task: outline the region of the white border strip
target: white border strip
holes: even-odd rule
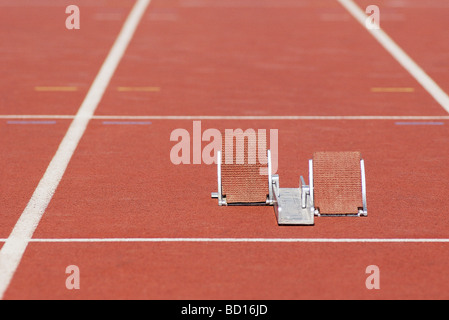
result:
[[[137,0],[117,38],[86,96],[58,149],[30,200],[0,252],[0,298],[2,298],[20,262],[30,240],[55,192],[76,149],[108,85],[132,38],[139,23],[151,0]]]
[[[222,161],[222,153],[221,151],[217,151],[217,186],[218,202],[219,206],[222,206],[223,204],[222,181],[222,175],[221,171]]]
[[[360,160],[361,172],[362,191],[362,197],[363,209],[364,213],[368,214],[367,213],[367,206],[366,187],[366,181],[365,168],[365,164],[363,159]]]
[[[315,211],[314,202],[314,188],[313,169],[313,160],[311,159],[309,159],[309,189],[310,203],[312,204],[313,208],[314,212]]]
[[[449,238],[81,238],[53,239],[49,238],[47,239],[30,239],[29,243],[181,243],[185,242],[200,243],[285,243],[449,243]],[[0,239],[0,243],[5,241],[8,239]]]
[[[449,114],[449,97],[430,76],[426,74],[424,70],[405,53],[381,28],[377,29],[365,29],[392,55],[422,86]],[[367,16],[353,0],[337,0],[355,19],[365,27]]]
[[[131,116],[110,115],[108,116],[92,116],[91,119],[96,120],[449,120],[449,116],[208,116],[204,115],[194,116],[161,116],[163,115]],[[0,119],[46,119],[69,120],[73,119],[77,116],[69,115],[0,115]]]

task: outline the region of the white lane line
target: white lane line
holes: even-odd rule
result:
[[[237,243],[449,243],[449,238],[78,238],[56,239],[48,239],[30,239],[29,242],[36,243],[158,243],[171,242],[180,243],[184,242]],[[6,240],[4,239],[0,239],[0,243]]]
[[[89,123],[114,73],[128,46],[143,15],[151,0],[137,0],[108,55],[95,79],[80,108],[61,143],[56,153],[39,183],[32,197],[0,251],[0,299],[2,298],[20,262],[30,240],[57,188],[61,180],[73,154]]]
[[[75,118],[75,115],[0,115],[0,119],[68,119],[70,120]]]
[[[449,113],[449,97],[430,76],[399,47],[381,28],[377,29],[371,29],[365,28],[411,75],[412,75],[433,98]],[[365,27],[367,16],[363,10],[351,0],[337,0],[355,19]]]
[[[194,116],[159,116],[155,115],[139,116],[122,116],[118,115],[116,116],[112,115],[108,116],[92,116],[91,119],[96,120],[449,120],[449,116],[208,116],[204,115]],[[70,120],[75,118],[75,116],[67,115],[0,115],[0,119],[47,119]]]

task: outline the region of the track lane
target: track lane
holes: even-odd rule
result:
[[[397,1],[380,0],[376,2],[381,11],[381,21],[382,27],[406,52],[410,53],[412,57],[441,87],[447,94],[449,91],[449,76],[447,70],[449,70],[449,44],[447,40],[449,37],[449,6],[447,1],[441,0],[436,0],[429,2],[425,2],[417,0]],[[354,0],[360,7],[364,8],[370,4],[370,0]]]
[[[34,124],[8,124],[8,120],[0,120],[0,205],[1,209],[0,234],[0,238],[7,238],[28,202],[35,188],[43,174],[67,128],[68,128],[69,122],[65,120],[58,120],[54,125]]]
[[[51,161],[28,203],[7,239],[0,252],[0,298],[2,298],[10,283],[32,236],[53,196],[77,146],[104,92],[133,35],[142,16],[151,0],[139,0],[135,3],[111,48],[84,100]]]
[[[23,298],[30,299],[120,299],[188,299],[258,300],[263,299],[404,299],[448,299],[446,283],[449,279],[446,270],[449,260],[447,244],[373,244],[368,246],[361,244],[242,244],[159,244],[33,244],[29,248],[23,263],[4,298],[11,299]],[[367,266],[375,264],[380,268],[380,290],[367,290],[365,284]],[[66,267],[75,263],[80,269],[80,290],[66,290],[65,283],[67,278]]]
[[[338,2],[333,0],[317,1],[280,2],[283,6],[274,1],[264,2],[232,2],[228,5],[219,6],[217,1],[159,1],[155,0],[137,33],[136,37],[115,76],[97,114],[141,115],[150,113],[156,115],[297,115],[424,115],[446,115],[444,111],[420,86],[345,10]],[[139,92],[131,95],[116,91],[119,86],[137,87],[150,86],[161,88],[156,92]],[[412,87],[415,91],[411,93],[372,93],[371,87]],[[170,14],[173,19],[153,19],[155,12]],[[323,19],[323,14],[347,17],[343,20]]]
[[[186,128],[192,134],[192,121],[154,121],[148,126],[108,126],[94,119],[87,132],[35,234],[35,238],[73,238],[210,237],[275,238],[279,237],[358,238],[448,238],[447,223],[439,217],[449,203],[444,195],[449,186],[446,170],[446,157],[448,124],[437,126],[409,126],[395,125],[395,121],[361,122],[348,121],[334,122],[308,121],[293,122],[271,121],[202,121],[202,129],[247,128],[279,128],[279,173],[281,187],[298,187],[300,175],[308,176],[308,162],[314,151],[360,150],[366,161],[369,219],[339,218],[317,218],[315,228],[277,227],[272,207],[219,207],[209,194],[216,190],[216,167],[212,165],[173,165],[170,160],[170,152],[175,143],[169,141],[170,133],[177,128]],[[427,135],[439,137],[429,141]]]
[[[7,70],[7,76],[0,78],[0,114],[75,114],[95,76],[98,68],[104,60],[132,5],[133,0],[117,0],[112,2],[98,1],[93,5],[92,1],[81,0],[69,1],[65,0],[55,1],[35,0],[37,1],[5,0],[0,3],[0,20],[3,26],[0,30],[0,70]],[[80,7],[81,26],[80,30],[66,30],[65,21],[68,16],[65,12],[66,7],[74,3]],[[73,91],[62,91],[58,90],[42,91],[35,90],[36,87],[72,87]],[[116,14],[117,20],[100,18],[106,14]]]

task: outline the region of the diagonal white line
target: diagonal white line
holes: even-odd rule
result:
[[[33,194],[27,206],[20,217],[0,252],[0,298],[2,298],[20,262],[30,240],[55,192],[74,153],[108,85],[132,38],[139,23],[151,0],[137,0],[108,55],[94,81],[77,114],[71,124],[58,149]]]
[[[449,114],[449,97],[429,75],[414,61],[380,28],[378,29],[367,29],[374,38],[399,62],[421,85]],[[354,3],[353,0],[337,0],[356,20],[364,26],[367,18],[367,15],[361,10],[359,6]]]

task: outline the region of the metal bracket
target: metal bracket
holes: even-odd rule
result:
[[[279,178],[277,175],[273,175],[273,184],[272,188],[275,199],[274,204],[273,203],[277,221],[279,225],[314,225],[314,217],[313,206],[308,195],[308,186],[303,185],[298,188],[279,188]]]
[[[365,167],[363,158],[360,162],[361,166],[361,172],[362,190],[362,196],[363,206],[362,210],[359,210],[359,216],[365,216],[365,218],[368,214],[367,209],[366,190],[366,186]]]
[[[221,169],[222,159],[221,155],[221,151],[217,151],[217,187],[218,192],[212,192],[211,194],[211,198],[217,198],[219,206],[225,206],[227,205],[226,200],[223,196],[222,191],[222,186]]]

